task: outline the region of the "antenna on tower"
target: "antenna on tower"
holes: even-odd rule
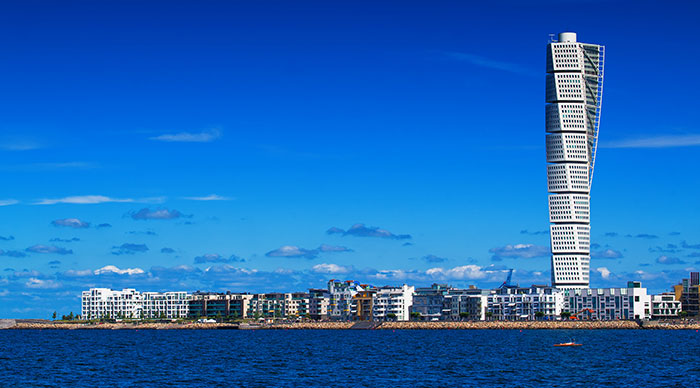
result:
[[[549,36],[549,43],[555,43],[558,41],[555,39],[555,35],[554,33],[550,33]]]

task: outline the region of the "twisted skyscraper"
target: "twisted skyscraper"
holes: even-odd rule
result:
[[[566,32],[559,34],[559,40],[552,39],[547,48],[546,103],[545,111],[546,131],[546,145],[549,200],[552,285],[562,289],[585,288],[589,287],[590,257],[590,192],[594,169],[600,117],[603,80],[604,46],[577,42],[576,33]]]

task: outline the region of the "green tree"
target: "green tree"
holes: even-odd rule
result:
[[[686,318],[689,314],[688,311],[681,311],[678,313],[678,317],[682,318]]]
[[[571,317],[571,313],[566,311],[565,311],[560,314],[560,315],[562,319],[569,319]]]
[[[55,320],[56,320],[57,316],[57,312],[55,310],[52,315],[52,319]]]
[[[410,313],[410,316],[412,320],[420,320],[421,318],[422,317],[420,312],[415,312],[415,311]]]
[[[539,320],[541,320],[545,315],[545,313],[541,311],[537,311],[535,314],[535,318]]]
[[[388,319],[392,321],[396,320],[397,316],[395,313],[389,313],[386,315],[387,319]]]
[[[487,319],[487,320],[491,320],[493,316],[493,312],[489,312],[491,311],[487,312],[486,311],[485,315]]]
[[[222,316],[220,312],[217,312],[216,317],[215,315],[215,320],[220,323],[222,320]]]
[[[74,320],[74,316],[73,312],[69,312],[71,313],[68,316],[68,320],[72,321]]]
[[[467,320],[469,318],[470,314],[467,312],[460,312],[459,315],[460,319],[463,320]]]

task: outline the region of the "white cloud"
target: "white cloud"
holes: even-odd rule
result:
[[[234,198],[226,197],[214,194],[211,194],[207,196],[195,197],[185,197],[184,199],[190,200],[201,201],[222,201],[231,200]]]
[[[62,203],[69,204],[93,204],[108,203],[113,202],[120,203],[135,202],[134,199],[126,198],[121,199],[117,198],[113,198],[105,196],[99,195],[87,195],[83,196],[72,196],[60,198],[52,199],[43,199],[35,203],[39,205],[50,205]]]
[[[51,224],[58,227],[84,228],[88,228],[91,223],[84,221],[77,218],[66,218],[64,219],[52,220]]]
[[[124,274],[131,275],[142,274],[146,272],[139,268],[134,268],[120,269],[113,265],[107,265],[92,272],[96,275],[115,273],[116,274]]]
[[[287,245],[266,253],[265,255],[268,257],[282,257],[297,258],[301,257],[311,259],[316,258],[319,252],[315,249],[312,250],[301,248],[297,246],[291,246]]]
[[[19,202],[19,201],[12,199],[8,199],[6,200],[0,200],[0,207],[2,206],[6,206],[18,204]]]
[[[342,274],[351,272],[352,269],[350,267],[342,266],[337,264],[329,263],[318,264],[313,266],[311,270],[316,273],[333,274]]]
[[[611,272],[608,268],[604,267],[599,267],[595,269],[600,274],[602,278],[608,280],[610,279],[612,274]]]
[[[628,139],[603,143],[600,144],[601,147],[606,148],[664,148],[677,147],[700,146],[700,135],[696,134],[687,134],[683,135],[672,135],[649,137],[633,139]]]
[[[29,278],[25,285],[27,288],[42,289],[51,289],[60,287],[60,284],[52,280],[44,280],[37,278],[31,277],[33,278]]]
[[[149,138],[151,140],[161,141],[168,142],[198,142],[200,143],[213,141],[221,137],[221,131],[217,129],[211,129],[213,130],[204,131],[197,133],[182,132],[174,134],[165,134]]]
[[[495,271],[487,271],[477,265],[466,265],[464,266],[460,266],[449,269],[444,269],[439,267],[428,269],[426,272],[427,275],[437,278],[454,279],[484,279]],[[501,270],[496,272],[502,272]]]

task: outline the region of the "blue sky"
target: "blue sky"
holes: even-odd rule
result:
[[[600,141],[592,198],[593,286],[621,286],[628,280],[641,280],[654,292],[664,291],[700,265],[699,198],[700,131],[697,121],[699,79],[692,74],[700,63],[695,43],[699,34],[696,3],[548,1],[472,5],[465,2],[148,2],[27,2],[0,5],[0,33],[3,37],[0,64],[0,269],[0,317],[39,317],[79,310],[79,291],[91,287],[135,287],[144,290],[289,291],[324,286],[328,278],[349,278],[378,285],[407,283],[424,286],[433,282],[490,287],[504,281],[506,268],[515,268],[514,281],[524,284],[549,282],[547,194],[544,149],[544,59],[548,34],[576,30],[581,41],[607,45],[606,73]]]

